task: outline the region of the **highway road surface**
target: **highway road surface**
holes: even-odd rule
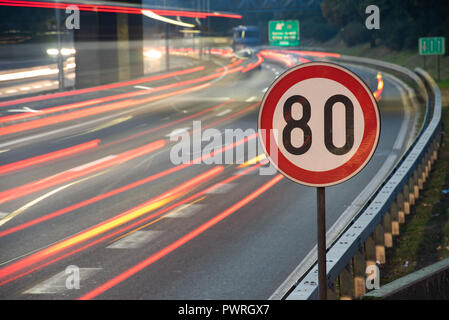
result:
[[[268,299],[313,248],[316,242],[316,189],[295,184],[278,174],[261,175],[259,169],[268,167],[261,151],[251,157],[233,152],[256,141],[257,119],[259,104],[267,88],[287,67],[288,63],[273,59],[267,51],[265,57],[257,60],[258,67],[245,72],[248,62],[215,55],[205,63],[197,62],[187,68],[148,76],[144,79],[88,90],[0,101],[0,299]],[[407,100],[401,82],[376,70],[349,65],[378,95],[382,128],[379,146],[371,161],[361,173],[343,184],[327,189],[327,225],[329,229],[359,196],[373,190],[371,184],[381,181],[410,143],[418,125],[419,109]],[[213,155],[203,150],[211,140],[204,139],[201,148],[187,148],[199,131],[192,128],[200,124],[204,133],[214,133],[218,142]],[[248,133],[230,142],[225,140],[226,129],[243,129]],[[329,58],[323,57],[289,54],[295,63]],[[184,163],[176,163],[174,148],[188,158]],[[81,279],[79,288],[73,278],[78,275]],[[231,156],[234,161],[218,161]]]

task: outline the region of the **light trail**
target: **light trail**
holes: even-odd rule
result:
[[[39,115],[31,112],[0,117],[0,123],[3,123],[11,121],[21,120],[38,116],[41,116],[62,111],[70,110],[107,102],[144,95],[176,88],[211,80],[218,78],[224,75],[231,74],[241,70],[242,66],[238,68],[219,72],[209,75],[184,81],[179,82],[143,90],[134,91],[132,92],[109,96],[71,104],[53,107],[39,110]],[[24,125],[22,126],[26,128],[28,126]],[[102,107],[106,106],[99,106]]]
[[[190,11],[159,9],[143,9],[138,7],[124,6],[100,5],[90,5],[83,3],[65,3],[57,2],[59,3],[39,1],[22,1],[6,0],[4,1],[0,1],[0,6],[32,7],[43,8],[50,8],[65,9],[71,5],[76,5],[80,11],[102,12],[136,14],[142,14],[142,11],[146,10],[150,10],[158,15],[165,16],[175,16],[197,18],[218,17],[236,19],[242,19],[242,15],[216,12],[200,12]]]
[[[8,277],[39,262],[51,257],[68,249],[131,221],[147,213],[155,210],[165,205],[193,188],[217,175],[223,171],[223,166],[217,166],[202,174],[150,200],[96,225],[53,245],[24,258],[5,267],[0,269],[0,281],[4,281]]]
[[[9,172],[14,171],[28,167],[64,157],[78,153],[87,150],[97,147],[101,140],[97,139],[88,142],[71,147],[63,149],[42,155],[26,159],[12,163],[0,166],[0,174],[4,174]]]
[[[376,77],[378,82],[377,89],[373,94],[376,100],[379,101],[381,97],[384,86],[384,82],[381,73],[379,72]]]
[[[185,244],[212,227],[249,203],[268,190],[281,180],[283,179],[283,175],[278,175],[244,198],[233,205],[216,216],[179,239],[131,268],[122,273],[93,290],[80,297],[79,300],[89,300],[94,298],[117,285],[142,270],[154,263]]]
[[[36,96],[0,102],[0,107],[8,106],[16,104],[26,103],[56,98],[77,95],[77,96],[82,94],[117,88],[126,86],[130,86],[143,83],[156,81],[170,78],[182,75],[200,71],[204,70],[205,66],[201,66],[197,67],[184,70],[172,72],[160,75],[152,76],[140,79],[128,81],[121,82],[105,85],[98,86],[70,91],[56,93],[39,96]]]
[[[257,137],[257,133],[220,148],[209,154],[201,156],[185,164],[181,164],[175,167],[163,171],[132,183],[115,189],[76,204],[74,204],[49,214],[44,215],[40,217],[8,229],[0,231],[0,238],[46,221],[50,220],[67,213],[86,206],[100,201],[126,191],[133,189],[146,183],[151,182],[184,169],[198,163],[204,162],[205,160],[227,151],[256,138]]]
[[[163,99],[169,97],[206,88],[211,85],[208,83],[192,87],[191,87],[144,99],[136,100],[125,100],[110,104],[92,108],[75,111],[66,114],[62,114],[49,117],[12,125],[0,128],[0,136],[34,129],[59,123],[82,118],[98,114],[131,107],[141,104]]]
[[[93,241],[83,246],[68,252],[54,259],[32,268],[22,273],[13,276],[1,282],[0,281],[0,286],[4,285],[43,268],[79,252],[80,252],[116,236],[148,221],[180,206],[195,200],[224,183],[229,183],[256,169],[266,163],[259,163],[259,164],[246,169],[234,176],[229,177],[222,181],[197,193],[167,207],[159,211],[133,223]]]
[[[155,151],[165,146],[166,142],[163,140],[158,140],[151,143],[135,149],[130,150],[120,154],[100,159],[91,163],[59,173],[55,175],[26,184],[15,188],[0,192],[0,204],[13,200],[38,191],[49,188],[56,185],[96,172],[122,163]],[[98,161],[105,159],[105,161]]]

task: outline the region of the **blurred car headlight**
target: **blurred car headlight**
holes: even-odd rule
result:
[[[74,55],[76,52],[76,50],[72,48],[62,48],[61,51],[61,55],[65,56]],[[47,54],[51,56],[55,56],[59,54],[59,50],[55,48],[50,48],[46,50]]]
[[[157,50],[152,49],[150,50],[146,50],[144,53],[145,56],[151,59],[157,59],[161,58],[162,54],[161,52]]]

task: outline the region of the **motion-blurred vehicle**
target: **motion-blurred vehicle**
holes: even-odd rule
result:
[[[241,26],[243,25],[233,28],[233,32],[232,47],[234,52],[250,47],[261,45],[262,39],[260,29],[256,26]]]

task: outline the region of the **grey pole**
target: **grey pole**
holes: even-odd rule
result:
[[[166,60],[165,58],[166,66],[166,70],[168,71],[170,67],[169,54],[169,24],[167,23],[165,23],[165,48]]]
[[[317,187],[317,227],[318,261],[318,270],[319,294],[320,300],[327,300],[327,287],[326,264],[326,238],[325,215],[325,187]]]
[[[60,9],[59,9],[55,6],[56,25],[57,29],[57,46],[58,52],[57,59],[58,71],[59,69],[58,75],[59,91],[64,91],[65,87],[65,79],[63,65],[63,57],[61,51],[61,36],[60,32],[61,26],[60,19],[61,21],[60,13]],[[58,3],[57,1],[56,4]]]
[[[169,24],[167,23],[165,23],[165,51],[166,57],[165,61],[166,65],[166,69],[167,71],[170,69],[170,65],[169,48]],[[166,0],[164,0],[163,3],[163,8],[166,9]]]

